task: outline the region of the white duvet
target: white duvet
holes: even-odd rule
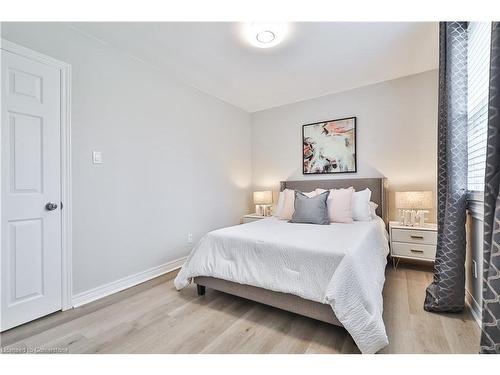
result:
[[[353,338],[362,353],[374,353],[387,345],[388,341],[382,316],[383,307],[382,292],[385,277],[384,273],[388,251],[387,234],[382,218],[378,218],[368,222],[356,222],[349,224],[316,225],[291,223],[275,218],[269,218],[245,224],[212,231],[202,238],[192,251],[175,280],[176,289],[181,289],[188,286],[194,276],[208,276],[276,291],[293,294],[309,300],[330,304],[336,316]]]

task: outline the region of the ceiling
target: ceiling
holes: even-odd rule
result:
[[[293,23],[289,25],[289,32],[283,42],[274,48],[262,49],[251,46],[242,36],[242,23],[196,23],[192,22],[164,23],[142,23],[99,22],[95,23],[71,23],[70,26],[88,35],[99,39],[176,77],[186,83],[249,112],[254,112],[265,109],[417,73],[438,68],[438,23],[340,23],[336,22],[314,23]]]

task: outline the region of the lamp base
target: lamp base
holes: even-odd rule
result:
[[[404,210],[400,209],[399,212],[400,221],[400,225],[409,226],[415,226],[417,213],[415,210]]]
[[[256,214],[262,216],[266,216],[264,217],[270,216],[270,206],[268,205],[256,205]]]

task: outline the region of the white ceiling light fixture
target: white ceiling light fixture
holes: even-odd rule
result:
[[[268,23],[255,22],[244,25],[244,33],[247,40],[250,44],[256,47],[261,48],[270,48],[275,46],[282,42],[287,32],[287,25],[284,23]]]

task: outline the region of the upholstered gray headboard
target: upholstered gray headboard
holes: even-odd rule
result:
[[[317,188],[326,189],[347,188],[352,186],[357,191],[368,188],[371,190],[372,194],[371,200],[378,205],[377,213],[384,221],[387,225],[389,216],[388,207],[388,197],[387,195],[388,183],[386,178],[361,178],[357,179],[342,179],[320,180],[308,180],[286,181],[280,181],[280,188],[282,192],[285,188],[308,192]]]

